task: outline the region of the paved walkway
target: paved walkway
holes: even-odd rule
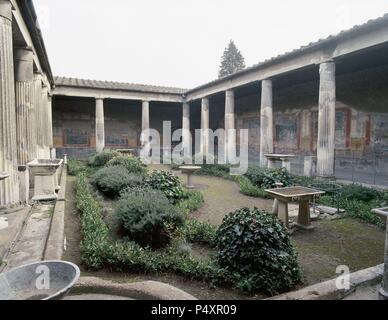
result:
[[[12,244],[16,239],[19,233],[23,226],[24,222],[28,215],[30,211],[30,207],[21,207],[16,209],[4,210],[0,210],[0,273],[2,269],[1,262],[4,258]]]
[[[199,220],[208,222],[215,225],[220,225],[226,214],[245,207],[251,208],[255,207],[270,212],[272,211],[273,200],[269,199],[265,199],[246,196],[241,193],[239,185],[235,182],[220,178],[208,176],[193,176],[193,182],[197,189],[204,192],[205,204],[196,212],[191,214],[191,216]],[[175,175],[180,176],[185,186],[186,183],[186,175],[182,175],[180,171],[173,171]],[[157,168],[160,169],[166,170],[169,168],[165,166],[161,166]]]
[[[42,260],[50,227],[52,212],[53,214],[54,204],[36,204],[32,209],[24,224],[24,225],[15,243],[11,247],[9,254],[5,258],[6,262],[5,271],[21,265]]]

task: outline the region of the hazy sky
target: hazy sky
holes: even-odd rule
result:
[[[92,79],[172,86],[191,88],[217,78],[221,55],[229,40],[233,39],[245,58],[246,65],[250,66],[266,59],[350,27],[378,17],[388,12],[388,0],[296,0],[290,1],[282,0],[162,0],[34,0],[54,75],[78,77]]]

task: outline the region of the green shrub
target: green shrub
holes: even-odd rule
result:
[[[199,191],[193,190],[189,190],[191,191],[184,191],[184,195],[182,200],[179,201],[176,205],[183,213],[188,214],[192,212],[196,211],[202,206],[204,202],[204,198],[203,194]]]
[[[284,187],[292,185],[292,177],[290,173],[284,168],[276,168],[266,169],[254,166],[249,167],[245,176],[256,186],[260,188],[267,189],[276,187],[275,183],[279,182],[283,183]]]
[[[67,171],[70,176],[75,176],[82,172],[86,172],[86,168],[84,164],[80,161],[73,159],[69,159],[68,162],[67,167]]]
[[[109,161],[115,157],[121,156],[120,155],[117,151],[111,150],[105,150],[100,153],[94,155],[89,158],[89,163],[88,161],[89,166],[96,167],[101,167],[106,165]]]
[[[154,248],[163,247],[168,244],[170,237],[169,232],[184,224],[184,217],[181,211],[170,203],[163,193],[158,190],[137,190],[135,189],[130,192],[122,193],[118,201],[115,209],[115,213],[120,220],[124,228],[135,241],[142,245],[150,245]]]
[[[76,197],[77,207],[81,213],[80,217],[81,225],[82,240],[80,245],[82,253],[82,261],[89,269],[98,270],[102,268],[105,262],[105,256],[107,251],[108,241],[108,228],[102,219],[100,212],[100,207],[97,201],[92,196],[86,176],[84,173],[78,175],[76,183]]]
[[[128,172],[136,174],[143,175],[147,172],[147,168],[145,164],[142,162],[140,158],[138,158],[131,156],[117,156],[119,157],[115,157],[108,162],[106,166],[120,166],[125,167],[128,171]]]
[[[91,181],[97,188],[99,190],[109,197],[114,198],[120,195],[123,190],[129,187],[133,187],[140,186],[144,183],[144,178],[138,175],[130,173],[124,167],[118,166],[114,166],[110,167],[106,167],[99,170],[93,175]]]
[[[201,169],[195,172],[196,175],[205,175],[212,176],[228,178],[230,174],[230,166],[225,164],[203,164],[202,166],[201,164]]]
[[[361,185],[353,184],[352,185],[348,185],[344,186],[343,187],[341,191],[341,196],[342,198],[346,198],[348,200],[357,200],[365,202],[368,202],[382,198],[382,193],[374,189],[365,187]]]
[[[217,227],[208,223],[190,219],[186,223],[186,224],[182,229],[182,234],[186,241],[193,243],[197,243],[210,246],[211,247],[216,247],[216,241]]]
[[[217,233],[217,254],[219,265],[233,272],[237,272],[241,275],[240,286],[245,290],[252,292],[263,290],[271,293],[275,293],[293,288],[299,282],[301,278],[297,260],[297,256],[285,227],[272,215],[265,212],[261,211],[256,208],[252,209],[243,208],[227,215],[224,219]]]
[[[245,195],[253,197],[258,197],[263,198],[267,197],[267,195],[264,190],[264,189],[258,187],[252,184],[252,183],[247,177],[243,176],[237,176],[236,179],[240,186],[240,192]]]
[[[82,239],[81,244],[83,265],[88,269],[95,270],[100,270],[104,268],[109,268],[109,270],[120,272],[136,272],[157,274],[164,273],[173,273],[177,275],[183,276],[188,279],[198,280],[214,286],[232,286],[245,291],[249,286],[245,285],[246,277],[242,276],[237,272],[232,272],[226,268],[221,267],[216,261],[212,259],[205,261],[197,260],[190,256],[184,255],[170,247],[168,247],[163,250],[154,251],[147,248],[143,248],[134,242],[128,241],[120,241],[114,242],[108,238],[108,228],[102,218],[98,202],[94,199],[85,174],[80,174],[77,178],[77,186],[76,190],[77,206],[80,212],[81,220],[81,227]],[[199,236],[201,233],[205,239],[211,239],[211,235],[214,231],[206,231],[207,227],[202,225],[191,232],[191,237],[200,241]]]
[[[180,179],[171,172],[155,170],[148,174],[145,181],[151,188],[162,191],[165,195],[170,201],[170,202],[174,204],[185,198],[185,193],[182,187]]]

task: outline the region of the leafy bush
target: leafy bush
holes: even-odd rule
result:
[[[264,189],[258,187],[252,184],[252,183],[247,177],[243,176],[237,176],[236,179],[240,186],[240,192],[245,195],[253,197],[258,197],[263,198],[267,197],[267,195],[264,190]]]
[[[164,247],[169,242],[170,238],[169,232],[184,224],[184,217],[181,211],[171,204],[162,192],[158,190],[137,190],[135,189],[130,192],[122,193],[115,209],[115,213],[122,223],[124,228],[135,241],[142,245],[150,245],[154,248]]]
[[[82,172],[84,172],[86,169],[82,162],[79,161],[74,159],[69,159],[68,162],[67,167],[67,171],[70,176],[75,176]]]
[[[361,185],[353,184],[352,185],[348,185],[344,186],[343,187],[341,191],[341,197],[345,198],[348,200],[357,200],[367,202],[371,202],[369,201],[380,199],[382,196],[380,192],[374,189],[365,187]]]
[[[266,169],[254,166],[251,166],[245,175],[254,185],[260,188],[266,189],[270,188],[274,188],[277,186],[274,184],[278,182],[283,183],[284,187],[292,185],[292,177],[290,173],[284,168],[276,168]]]
[[[184,195],[182,200],[177,203],[176,206],[184,213],[188,214],[197,210],[202,206],[204,202],[204,198],[202,193],[199,191],[193,190],[189,190],[191,191],[184,191]]]
[[[125,167],[128,171],[128,172],[141,175],[144,175],[147,171],[146,165],[138,158],[131,156],[117,156],[119,157],[115,157],[108,162],[106,166],[120,166]]]
[[[111,167],[106,167],[99,170],[94,174],[91,181],[97,188],[107,196],[113,198],[117,197],[125,188],[130,187],[141,186],[144,182],[144,178],[138,175],[130,173],[124,167],[118,166]]]
[[[249,291],[254,292],[262,290],[274,293],[292,288],[300,281],[301,276],[297,260],[297,255],[285,228],[274,216],[265,212],[261,211],[256,208],[252,209],[244,208],[231,213],[225,217],[217,233],[217,254],[219,265],[233,272],[237,272],[243,277],[240,281],[240,286]]]
[[[174,204],[185,198],[185,193],[182,187],[180,179],[171,172],[163,171],[159,171],[155,170],[148,174],[145,181],[151,188],[162,191],[165,195],[170,201],[170,202]]]
[[[115,157],[121,156],[120,155],[117,151],[111,150],[105,150],[100,153],[94,155],[89,158],[89,166],[96,167],[101,167],[106,165],[109,161]]]
[[[186,241],[193,243],[197,243],[210,246],[211,247],[216,247],[216,241],[217,227],[214,226],[206,222],[202,222],[195,220],[189,219],[186,224],[182,229],[182,234]]]
[[[379,217],[372,213],[373,209],[386,206],[387,202],[383,201],[373,200],[369,202],[366,202],[358,200],[350,200],[344,197],[340,197],[339,204],[340,208],[345,209],[346,216],[364,221],[364,222],[376,225],[382,228],[386,227],[385,226],[385,222]],[[326,196],[326,195],[319,198],[317,202],[324,205],[331,206],[333,202],[332,196]]]
[[[201,164],[201,169],[195,172],[196,175],[206,175],[227,178],[230,174],[230,166],[225,164],[203,164],[202,166]]]

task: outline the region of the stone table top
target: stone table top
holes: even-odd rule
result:
[[[289,154],[265,154],[264,156],[268,158],[279,159],[291,159],[295,157],[295,155]]]
[[[278,188],[274,189],[270,189],[264,190],[269,194],[270,194],[274,196],[279,196],[285,198],[293,198],[307,196],[321,195],[326,193],[322,191],[310,188],[300,186],[296,186],[294,187]]]
[[[197,166],[182,166],[178,168],[181,169],[183,171],[196,171],[201,169],[203,167]]]

